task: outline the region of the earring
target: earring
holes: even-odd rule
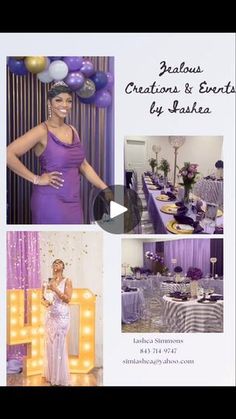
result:
[[[51,105],[48,105],[48,118],[51,118],[52,114]]]

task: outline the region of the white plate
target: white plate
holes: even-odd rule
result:
[[[178,224],[178,229],[188,231],[193,231],[194,229],[194,227],[190,225],[184,224]]]

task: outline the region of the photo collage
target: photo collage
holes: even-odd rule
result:
[[[4,346],[0,354],[1,384],[8,387],[66,387],[210,385],[215,381],[220,385],[230,386],[235,380],[234,373],[225,374],[234,363],[234,329],[228,320],[235,315],[234,280],[234,177],[225,164],[235,167],[233,137],[235,118],[235,96],[209,91],[207,98],[201,91],[188,95],[187,84],[205,82],[218,87],[225,77],[233,81],[235,52],[222,48],[236,43],[231,34],[204,34],[199,38],[194,34],[157,34],[111,34],[110,41],[101,35],[104,45],[104,54],[86,55],[93,38],[94,52],[99,44],[93,36],[86,41],[86,34],[77,34],[80,46],[66,54],[63,46],[60,53],[49,35],[44,57],[39,55],[40,48],[35,46],[35,55],[31,56],[32,46],[12,48],[15,33],[3,50],[5,64],[1,71],[5,81],[5,145],[2,149],[1,176],[6,185],[5,208],[1,208],[1,242],[6,276],[0,290],[6,301],[0,313],[6,324],[0,333]],[[211,58],[200,55],[205,43],[215,46],[220,38],[222,51],[229,63],[226,77],[222,66],[215,75],[214,68],[218,62],[216,50],[212,47]],[[195,45],[190,54],[189,65],[163,68],[164,50],[171,63],[181,62],[174,48],[180,42],[179,56],[183,57],[186,46]],[[134,61],[125,69],[130,46],[136,45],[137,38],[142,41],[139,52],[145,55],[149,64],[146,74],[137,64],[141,55],[134,51]],[[196,98],[206,111],[186,111],[188,102]],[[179,114],[174,114],[170,105],[177,98],[181,103]],[[216,355],[225,361],[216,373],[214,361]],[[207,364],[210,372],[208,378],[201,378]],[[223,110],[229,101],[230,111],[226,117]],[[116,40],[114,49],[109,47],[112,39]],[[40,35],[32,33],[32,39],[36,41]],[[177,93],[169,91],[175,84]],[[159,105],[159,114],[152,111]],[[231,345],[230,354],[224,348]],[[128,46],[123,46],[124,36]],[[156,83],[151,83],[155,73]],[[68,40],[73,34],[65,34]]]

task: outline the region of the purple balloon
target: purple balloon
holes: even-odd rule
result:
[[[24,75],[28,74],[28,71],[25,65],[23,60],[17,60],[13,58],[9,58],[8,64],[10,71],[17,75]]]
[[[95,95],[92,96],[87,98],[83,98],[79,97],[80,102],[86,104],[93,104],[95,99]]]
[[[106,73],[101,71],[96,71],[91,77],[91,79],[94,83],[96,87],[96,90],[99,90],[105,87],[106,86],[108,81]]]
[[[95,93],[95,95],[94,104],[98,107],[104,108],[109,107],[112,101],[111,93],[106,90],[99,90],[99,91]]]
[[[94,66],[92,62],[88,60],[83,60],[82,65],[80,69],[80,71],[87,77],[89,77],[94,73],[95,69],[94,71]]]
[[[84,83],[85,79],[83,74],[79,72],[70,72],[72,73],[68,73],[68,74],[64,80],[64,81],[72,90],[76,90],[80,88]]]
[[[63,60],[67,65],[69,69],[69,71],[75,71],[80,69],[82,65],[83,61],[83,57],[74,56],[76,57],[71,57],[67,56],[69,57],[63,57]]]
[[[106,72],[107,79],[108,81],[106,87],[107,89],[111,89],[113,87],[114,81],[114,77],[112,73],[110,72]]]
[[[59,60],[61,60],[62,57],[51,56],[47,57],[52,61]]]

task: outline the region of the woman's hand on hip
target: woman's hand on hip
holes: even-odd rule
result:
[[[43,186],[51,186],[57,189],[58,189],[63,186],[64,180],[62,177],[62,173],[61,172],[53,171],[55,172],[45,173],[40,176],[39,177],[38,185]]]

